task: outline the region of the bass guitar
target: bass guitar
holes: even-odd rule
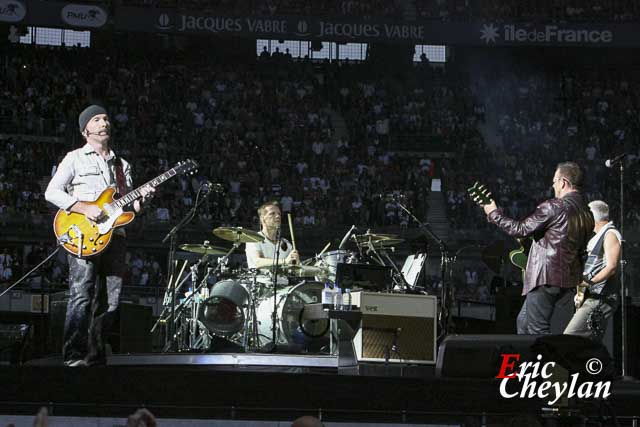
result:
[[[173,177],[182,174],[194,173],[199,165],[194,160],[185,160],[177,163],[174,167],[118,199],[113,199],[117,189],[110,187],[105,189],[95,201],[86,203],[98,206],[104,214],[98,222],[92,221],[82,214],[63,210],[59,210],[55,216],[53,226],[55,235],[63,248],[73,255],[82,258],[98,255],[106,249],[111,241],[114,229],[129,224],[135,217],[135,212],[123,211],[126,207],[142,196],[141,189],[148,186],[156,187]]]
[[[574,300],[574,304],[576,309],[580,308],[584,302],[585,298],[585,294],[587,287],[587,286],[578,285],[576,288],[576,295]]]

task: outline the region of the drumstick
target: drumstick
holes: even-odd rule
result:
[[[179,281],[186,266],[188,262],[188,260],[185,260],[180,271],[180,272],[176,278],[176,284]]]
[[[329,242],[316,257],[319,257],[330,247],[331,243]]]
[[[293,229],[292,216],[289,212],[288,216],[288,220],[290,231],[291,238],[292,242],[293,250],[296,251],[296,246],[294,233]]]
[[[169,289],[171,288],[171,284],[173,280],[173,273],[172,273],[167,283],[167,289]],[[173,267],[172,271],[174,271],[178,264],[178,260],[173,260]]]
[[[331,243],[329,242],[322,250],[321,252],[313,257],[303,261],[302,264],[303,265],[308,265],[312,262],[316,261],[319,257],[320,258],[323,253],[330,247]]]

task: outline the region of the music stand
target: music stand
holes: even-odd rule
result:
[[[410,289],[415,289],[419,279],[422,269],[427,257],[426,253],[417,253],[416,255],[412,254],[407,257],[401,270],[403,276]]]

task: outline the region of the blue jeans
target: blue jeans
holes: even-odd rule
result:
[[[93,258],[81,259],[68,255],[70,274],[69,284],[70,290],[70,298],[68,303],[64,329],[63,354],[64,361],[84,360],[89,364],[106,364],[105,342],[117,311],[122,284],[122,279],[125,268],[125,239],[121,236],[113,236],[111,243],[104,253]]]
[[[563,288],[547,285],[542,285],[535,288],[528,293],[521,309],[517,317],[517,334],[551,334],[551,319],[556,304],[561,300],[571,295],[572,288]]]
[[[619,305],[619,301],[616,295],[603,299],[598,299],[587,297],[581,307],[577,309],[569,323],[564,331],[564,334],[583,336],[597,342],[601,342],[606,330],[607,321],[615,312]],[[589,318],[597,311],[601,312],[601,323],[598,328],[589,327]]]

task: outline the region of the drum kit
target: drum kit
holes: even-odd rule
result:
[[[181,250],[200,255],[202,259],[191,266],[191,275],[183,274],[188,261],[184,262],[174,282],[172,277],[168,289],[174,286],[176,295],[185,296],[174,303],[172,316],[165,315],[172,299],[165,296],[165,308],[158,323],[173,322],[173,336],[169,337],[164,351],[209,351],[221,340],[247,352],[271,351],[276,347],[284,347],[289,351],[302,352],[320,352],[329,346],[329,320],[306,320],[304,310],[306,304],[320,303],[324,285],[327,281],[333,284],[336,279],[337,266],[341,263],[378,262],[385,264],[380,253],[404,241],[395,235],[366,233],[352,236],[358,251],[340,249],[327,252],[329,244],[317,255],[298,264],[280,264],[275,267],[255,269],[230,269],[228,265],[231,254],[243,244],[263,242],[265,238],[260,233],[240,227],[221,227],[213,230],[214,236],[232,243],[232,248],[213,246],[207,240],[202,244],[184,244],[179,246]],[[181,286],[190,279],[192,288],[185,293]],[[203,277],[198,278],[198,271],[204,271]],[[210,257],[217,257],[217,262],[210,262]]]

